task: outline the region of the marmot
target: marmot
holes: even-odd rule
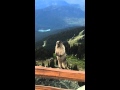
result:
[[[62,41],[57,41],[56,44],[55,48],[55,52],[58,62],[58,67],[64,69],[62,68],[67,69],[68,69],[67,65],[66,56],[65,46],[64,46]]]

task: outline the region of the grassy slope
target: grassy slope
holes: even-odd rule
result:
[[[81,70],[85,70],[85,59],[80,59],[82,60],[79,59],[74,56],[70,55],[68,55],[67,58],[68,63],[73,65],[76,64],[77,64],[78,68]],[[69,38],[68,43],[71,45],[69,46],[73,46],[73,44],[78,44],[80,39],[83,39],[84,35],[85,37],[84,30],[80,30],[78,34],[79,35],[77,35],[73,38]],[[48,60],[46,60],[44,61],[45,65],[48,65]],[[39,65],[41,64],[41,61],[37,60],[36,60]],[[59,36],[64,33],[60,33],[60,35],[58,34],[55,36]],[[52,40],[52,36],[55,37],[53,35],[50,37]],[[73,34],[72,37],[74,34],[73,32]],[[66,32],[67,32],[67,31],[66,30]],[[45,40],[45,39],[44,38],[44,40]]]
[[[65,80],[61,80],[55,81],[57,80],[50,82],[45,81],[48,83],[50,83],[49,86],[52,86],[62,88],[70,89],[75,90],[79,88],[80,86],[85,85],[81,83],[81,85],[79,86],[77,81],[73,81],[67,80],[63,79]],[[67,60],[69,65],[70,63],[72,66],[76,64],[78,67],[80,71],[85,71],[85,59],[79,59],[74,56],[70,55],[67,55]],[[70,38],[68,41],[71,47],[72,46],[74,45],[72,44],[76,44],[80,42],[78,41],[84,37],[83,31],[81,31],[78,35],[73,38]],[[48,60],[45,60],[44,62],[47,67],[48,64]],[[38,64],[40,65],[41,63],[42,62],[38,60],[37,63]],[[44,82],[43,85],[45,85]],[[56,64],[55,66],[57,66]],[[39,85],[39,82],[38,83]]]
[[[67,59],[68,63],[73,65],[76,64],[77,64],[77,65],[80,71],[81,70],[85,70],[85,61],[86,60],[82,59],[81,60],[76,58],[75,56],[69,55],[68,54]],[[36,60],[38,65],[41,65],[42,61],[38,60]],[[46,61],[43,61],[47,67],[48,63],[48,60],[44,60]],[[56,65],[55,64],[55,66],[56,66]]]
[[[86,28],[84,27],[70,27],[72,28],[68,28],[61,30],[57,31],[55,35],[55,32],[54,35],[50,35],[44,38],[39,41],[38,40],[35,44],[35,48],[37,48],[41,46],[42,46],[44,41],[47,41],[47,46],[53,47],[53,49],[57,40],[67,41],[67,39],[69,39],[75,35],[73,34],[77,35],[80,34],[78,33]],[[40,37],[39,34],[38,36]],[[36,37],[37,37],[37,36],[36,35]]]
[[[82,31],[78,34],[78,35],[73,38],[71,38],[68,40],[68,44],[69,43],[71,47],[75,44],[78,44],[79,42],[79,40],[83,39],[85,35],[84,33],[83,35],[84,30]]]
[[[68,63],[73,65],[77,64],[78,68],[81,70],[85,70],[85,61],[86,60],[82,59],[81,60],[76,58],[75,56],[70,55],[66,57],[68,58],[67,59]]]

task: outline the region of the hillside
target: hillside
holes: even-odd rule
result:
[[[55,56],[54,50],[55,44],[57,40],[62,40],[64,43],[66,49],[67,57],[66,57],[68,68],[72,70],[76,70],[85,71],[85,27],[74,27],[76,28],[72,28],[68,30],[57,33],[58,34],[51,35],[45,38],[38,42],[37,43],[37,48],[35,50],[35,58],[36,64],[37,66],[41,65],[47,67],[58,68],[58,64],[56,58],[56,54]],[[85,85],[85,83],[83,82],[76,82],[64,80],[59,80],[57,81],[53,79],[52,82],[49,82],[49,79],[44,79],[45,82],[43,83],[41,83],[41,79],[38,79],[37,77],[36,84],[45,85],[49,84],[49,86],[51,86],[63,88],[75,90],[80,86]],[[52,58],[54,59],[51,59]]]
[[[53,30],[60,29],[73,26],[84,26],[85,24],[85,12],[80,9],[80,8],[74,5],[60,6],[53,5],[48,7],[47,7],[43,9],[39,9],[35,10],[35,29],[36,31],[40,29],[49,29]]]
[[[81,31],[85,29],[85,27],[75,27],[71,28],[68,28],[61,30],[62,31],[56,34],[54,34],[44,38],[41,40],[35,43],[35,48],[38,48],[42,46],[44,41],[48,42],[45,44],[47,44],[46,48],[47,47],[51,46],[49,47],[54,48],[55,44],[57,40],[63,40],[61,41],[65,42],[74,36],[77,36],[80,32]]]
[[[54,31],[45,32],[41,32],[35,31],[35,43],[38,42],[46,37],[48,37],[48,36],[56,34],[64,31],[69,30],[74,27],[69,27],[67,28],[61,29],[57,29]]]
[[[36,58],[46,59],[52,57],[54,52],[55,45],[57,40],[59,40],[63,41],[64,44],[66,48],[66,51],[68,55],[72,55],[72,54],[77,56],[79,58],[84,58],[85,54],[85,38],[83,38],[85,35],[84,30],[85,32],[85,27],[75,27],[77,28],[72,28],[66,31],[61,32],[53,35],[51,35],[35,43],[35,58],[38,59]]]
[[[82,30],[77,36],[73,36],[71,39],[70,38],[68,42],[70,45],[71,48],[73,45],[77,45],[83,43],[79,40],[83,40],[85,36],[84,31],[86,30]]]

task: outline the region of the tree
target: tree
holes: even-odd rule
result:
[[[85,47],[84,43],[79,45],[78,45],[77,58],[84,58],[85,51]]]
[[[42,59],[46,59],[51,57],[52,55],[52,51],[49,49],[44,48],[46,47],[40,47],[39,49],[35,51],[35,59],[39,59],[37,58]]]

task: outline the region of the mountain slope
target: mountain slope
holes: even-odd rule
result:
[[[59,5],[57,6],[69,5],[66,1],[62,0],[35,0],[35,10],[40,9],[42,9],[52,5]]]
[[[69,27],[67,28],[61,29],[57,29],[54,31],[45,32],[41,32],[35,31],[35,42],[37,42],[43,39],[44,38],[50,36],[48,35],[53,35],[63,31],[69,30],[69,29],[73,27]]]
[[[77,58],[81,58],[81,59],[85,58],[85,37],[84,39],[85,33],[85,27],[78,27],[76,28],[72,28],[69,30],[65,31],[52,35],[49,36],[36,43],[35,44],[35,59],[39,59],[39,58],[43,59],[47,58],[45,59],[52,57],[55,49],[56,41],[59,40],[63,41],[63,45],[64,44],[66,49],[66,53],[69,55],[76,55]]]
[[[35,48],[38,48],[42,46],[44,41],[46,41],[46,48],[49,48],[50,47],[50,48],[54,48],[55,44],[57,40],[60,40],[64,42],[70,41],[73,36],[76,36],[77,37],[77,35],[81,35],[81,34],[78,34],[85,29],[85,27],[74,27],[74,28],[71,28],[67,30],[66,29],[59,33],[57,33],[57,34],[51,35],[35,43]],[[82,33],[83,34],[83,33]],[[75,41],[75,40],[74,41]]]
[[[73,36],[73,37],[69,39],[68,43],[70,44],[70,47],[74,46],[72,45],[77,45],[83,43],[79,41],[82,40],[83,40],[85,36],[84,31],[86,30],[83,30],[80,32],[79,33],[77,36]]]
[[[83,11],[78,7],[72,5],[64,6],[58,6],[54,5],[43,9],[35,10],[35,30],[44,29],[52,29],[50,30],[61,29],[66,27],[75,26],[83,26],[85,23],[85,12]]]

